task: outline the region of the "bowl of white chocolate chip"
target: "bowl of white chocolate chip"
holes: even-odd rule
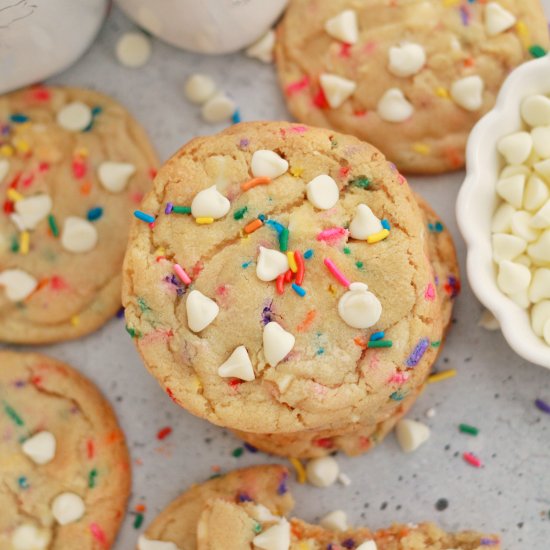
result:
[[[480,120],[471,133],[467,149],[467,174],[458,198],[457,215],[459,226],[468,246],[467,263],[468,278],[475,295],[496,317],[509,344],[519,355],[533,363],[550,368],[550,57],[546,56],[524,64],[512,72],[501,89],[495,107]]]

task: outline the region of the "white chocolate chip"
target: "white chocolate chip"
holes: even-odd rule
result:
[[[13,550],[47,550],[51,540],[51,532],[46,529],[40,529],[31,524],[22,524],[13,531],[11,538],[11,543]]]
[[[536,262],[543,263],[550,262],[550,229],[546,229],[542,234],[540,238],[534,243],[528,246],[528,253],[532,259]]]
[[[517,263],[518,263],[527,267],[531,267],[532,263],[532,261],[530,257],[526,254],[523,254],[518,256],[513,260]]]
[[[429,439],[431,433],[429,427],[422,423],[408,419],[402,419],[397,423],[395,432],[397,440],[403,452],[408,453],[412,452],[416,450]]]
[[[270,527],[255,537],[252,542],[255,548],[263,550],[289,550],[290,546],[291,534],[290,525],[285,518],[281,518],[281,520],[276,524]]]
[[[496,190],[499,196],[508,202],[517,209],[522,207],[526,176],[518,174],[518,175],[508,177],[503,179],[499,179],[496,185]]]
[[[256,270],[257,277],[262,281],[266,282],[275,280],[280,275],[284,274],[289,268],[288,259],[286,255],[276,250],[270,249],[260,246]]]
[[[523,265],[508,260],[504,260],[499,265],[499,271],[497,279],[497,283],[499,287],[505,294],[512,295],[516,294],[527,289],[531,281],[531,273],[529,269]]]
[[[323,210],[328,210],[335,206],[339,199],[339,189],[334,179],[327,175],[323,174],[316,177],[308,183],[306,188],[308,200],[317,208]]]
[[[181,550],[175,543],[167,541],[163,541],[147,539],[144,535],[140,535],[138,542],[138,550]]]
[[[236,348],[230,356],[218,369],[218,375],[221,377],[228,377],[237,378],[246,381],[251,381],[255,379],[255,376],[252,364],[247,350],[245,346],[241,345]]]
[[[127,32],[118,41],[116,45],[116,56],[119,62],[126,67],[137,68],[146,64],[151,55],[151,43],[149,39],[145,34],[138,32]]]
[[[11,302],[17,302],[22,301],[28,297],[36,288],[38,284],[37,280],[26,272],[19,269],[11,269],[0,272],[0,287],[4,287],[6,296]]]
[[[339,468],[338,464],[334,458],[330,456],[323,456],[325,457],[316,458],[309,460],[306,466],[306,473],[308,482],[314,486],[322,488],[330,486],[337,480],[339,473]]]
[[[550,346],[550,318],[545,324],[543,330],[543,337],[546,343],[546,344]]]
[[[426,60],[426,56],[424,48],[418,44],[405,42],[398,46],[390,47],[389,52],[389,71],[393,74],[399,77],[408,77],[418,73],[424,67]]]
[[[347,487],[351,485],[351,479],[346,473],[340,472],[337,479],[343,486]]]
[[[354,328],[364,329],[372,326],[377,323],[380,318],[382,311],[382,306],[379,300],[372,292],[368,291],[367,284],[356,282],[350,285],[348,290],[340,299],[338,305],[338,312],[343,321],[350,326]]]
[[[550,125],[550,99],[543,95],[537,94],[526,97],[522,102],[521,107],[521,114],[524,121],[529,125],[533,127],[540,126],[546,126]]]
[[[355,549],[358,550],[377,550],[377,545],[375,541],[374,540],[370,540],[364,542],[359,546]]]
[[[85,253],[90,251],[95,248],[98,240],[98,233],[96,227],[91,223],[83,218],[75,217],[67,217],[64,223],[61,239],[61,243],[64,249],[73,253]]]
[[[541,176],[548,182],[550,182],[550,159],[549,159],[534,163],[534,168],[537,173]]]
[[[251,505],[251,513],[254,519],[259,522],[266,522],[279,521],[282,517],[274,515],[266,506],[260,504]]]
[[[527,247],[527,242],[518,236],[500,233],[492,235],[493,258],[496,263],[499,263],[504,260],[512,260],[514,259],[525,251]]]
[[[337,15],[327,20],[324,26],[325,30],[330,36],[348,44],[355,44],[358,39],[358,25],[356,11],[348,9],[341,12]]]
[[[346,531],[349,527],[346,513],[342,510],[334,510],[321,518],[319,522],[321,526],[328,530],[337,531]]]
[[[7,175],[9,171],[10,165],[9,161],[6,159],[0,159],[0,184]]]
[[[485,28],[488,35],[493,36],[497,35],[513,27],[516,22],[516,18],[514,14],[503,8],[498,2],[489,2],[485,8]]]
[[[476,111],[481,108],[483,101],[484,81],[477,75],[473,75],[455,81],[451,86],[450,92],[451,96],[455,103],[464,109],[470,111]]]
[[[277,366],[290,352],[293,348],[296,340],[293,334],[285,330],[276,322],[268,322],[263,329],[263,349],[264,355],[268,364],[273,367]]]
[[[75,101],[64,106],[57,114],[57,121],[58,125],[69,131],[78,132],[87,128],[91,123],[93,118],[91,110],[87,105],[79,101]]]
[[[550,300],[546,300],[538,303],[534,305],[531,311],[531,322],[533,330],[537,336],[542,337],[545,325],[550,319]]]
[[[538,156],[544,159],[550,158],[550,126],[540,126],[532,129],[531,135],[533,142],[533,146],[535,151]]]
[[[527,288],[514,294],[509,294],[509,298],[513,300],[517,305],[523,309],[526,309],[530,306],[530,302]]]
[[[502,233],[511,231],[511,223],[513,215],[516,211],[514,207],[508,203],[502,203],[497,210],[494,215],[492,220],[491,231],[497,233]]]
[[[254,177],[268,177],[272,179],[275,179],[287,172],[289,166],[288,162],[279,155],[273,151],[267,150],[256,150],[252,156],[251,163],[251,171]]]
[[[26,455],[35,463],[41,465],[49,463],[55,457],[56,447],[56,440],[54,435],[48,431],[42,431],[37,433],[22,443],[22,452]]]
[[[518,211],[512,216],[511,229],[513,234],[530,243],[536,240],[540,234],[540,231],[533,229],[532,221],[533,217],[531,214],[525,211]]]
[[[320,84],[326,99],[330,107],[333,109],[340,107],[348,98],[352,96],[356,89],[356,82],[333,74],[323,73],[320,77]]]
[[[550,268],[540,268],[534,271],[531,283],[529,289],[529,302],[536,303],[543,301],[541,300],[550,299]]]
[[[249,57],[257,59],[267,64],[273,62],[273,54],[276,36],[274,30],[270,29],[253,44],[246,49],[245,53]]]
[[[236,110],[236,103],[224,93],[220,92],[208,100],[202,107],[201,114],[204,120],[210,123],[219,123],[230,119]]]
[[[194,198],[191,205],[191,212],[194,218],[209,217],[215,219],[219,219],[225,216],[229,211],[231,206],[229,200],[218,191],[216,185],[210,187],[199,192]]]
[[[506,136],[498,140],[497,149],[505,158],[508,164],[519,165],[526,161],[530,156],[533,146],[533,141],[531,135],[527,132],[517,132]]]
[[[110,161],[105,161],[100,164],[98,168],[98,177],[103,187],[108,191],[114,193],[119,193],[125,189],[131,176],[135,173],[136,167],[130,163]]]
[[[414,109],[412,105],[405,97],[402,91],[397,88],[391,88],[384,93],[377,105],[377,113],[380,118],[385,121],[394,123],[403,122],[408,119],[413,115]]]
[[[485,309],[482,314],[478,322],[478,326],[490,331],[495,331],[500,329],[500,324],[498,320],[489,310]],[[429,415],[428,418],[432,418]]]
[[[550,196],[549,190],[545,182],[540,179],[536,174],[529,177],[526,185],[523,200],[523,204],[526,209],[530,211],[538,210],[546,201]]]
[[[186,309],[189,329],[193,332],[197,333],[203,330],[213,322],[219,313],[219,305],[213,300],[197,290],[192,290],[189,294],[186,301]]]
[[[380,232],[383,228],[380,220],[366,204],[359,204],[356,208],[356,213],[349,227],[351,237],[360,240],[366,240],[371,235]]]
[[[498,179],[504,179],[511,176],[522,174],[528,177],[531,175],[531,170],[528,166],[522,165],[507,165],[502,171]]]
[[[61,525],[66,525],[77,521],[82,518],[86,510],[84,500],[78,495],[71,492],[64,492],[55,497],[51,506],[51,511],[56,521]]]
[[[214,80],[207,75],[199,74],[193,74],[185,81],[184,91],[185,97],[191,102],[195,104],[203,104],[211,98],[213,97],[216,92],[216,86]]]
[[[543,229],[550,226],[550,200],[547,200],[546,202],[538,211],[532,218],[530,221],[532,227]]]
[[[46,194],[38,194],[15,202],[14,207],[18,217],[18,223],[26,230],[34,230],[38,224],[50,214],[52,207],[52,200],[50,196]]]

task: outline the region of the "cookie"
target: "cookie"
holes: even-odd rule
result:
[[[129,457],[124,437],[111,408],[92,383],[71,368],[53,359],[37,354],[0,351],[0,431],[2,435],[0,458],[0,550],[66,550],[70,548],[97,550],[111,547],[123,518],[131,480]]]
[[[481,2],[398,0],[339,0],[328,2],[313,0],[291,0],[277,34],[276,55],[280,83],[290,111],[300,121],[355,135],[375,145],[403,171],[414,173],[439,173],[463,168],[466,139],[475,122],[492,107],[499,89],[510,70],[549,47],[548,28],[539,0],[505,0]]]
[[[234,471],[222,477],[194,486],[165,509],[139,539],[137,550],[155,550],[164,542],[166,550],[217,550],[224,548],[235,550],[255,548],[286,550],[324,550],[328,548],[352,548],[359,550],[437,550],[445,548],[460,550],[481,550],[489,545],[493,548],[500,549],[499,537],[472,532],[450,534],[430,523],[401,525],[375,531],[365,527],[351,528],[345,531],[333,531],[292,518],[286,519],[293,507],[293,500],[286,484],[287,471],[282,467],[271,465],[252,467]]]
[[[77,338],[95,330],[115,314],[120,307],[121,268],[132,212],[150,186],[157,164],[157,158],[144,132],[125,109],[109,97],[91,90],[56,87],[34,87],[0,97],[0,194],[4,208],[0,216],[0,341],[15,343],[46,343]]]
[[[292,509],[294,502],[287,488],[288,472],[283,466],[271,465],[240,469],[193,486],[173,502],[156,517],[141,536],[138,545],[139,550],[155,549],[150,541],[161,541],[174,543],[180,550],[196,550],[197,526],[201,515],[208,502],[213,499],[224,500],[231,502],[261,502],[266,511],[279,515],[285,515]],[[172,547],[166,550],[176,550]]]
[[[327,130],[281,122],[238,124],[215,136],[195,139],[174,155],[160,170],[140,209],[146,221],[134,221],[124,266],[123,298],[128,328],[147,367],[174,401],[193,413],[216,424],[243,432],[277,435],[316,430],[344,430],[349,424],[374,426],[395,414],[404,399],[422,386],[438,351],[448,321],[450,301],[458,289],[455,252],[449,237],[444,237],[447,270],[452,269],[453,285],[437,284],[431,257],[429,231],[426,220],[404,177],[375,148],[355,138]]]

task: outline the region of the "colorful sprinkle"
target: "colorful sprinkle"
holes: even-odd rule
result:
[[[297,266],[295,259],[294,252],[291,251],[287,251],[287,257],[290,270],[294,273],[296,273],[298,269]]]
[[[367,237],[367,241],[369,244],[373,244],[381,241],[387,238],[390,234],[389,230],[384,228],[384,229]]]
[[[379,331],[372,334],[369,339],[371,341],[376,341],[384,339],[385,333],[384,331]]]
[[[459,432],[471,435],[476,436],[479,434],[479,429],[473,426],[466,424],[461,423],[459,426]]]
[[[398,391],[395,391],[397,392],[393,392],[390,396],[390,400],[391,399],[395,401],[402,401],[405,397],[406,396],[402,393]]]
[[[350,181],[350,185],[352,185],[363,189],[367,189],[371,184],[371,180],[368,177],[364,176],[360,176]]]
[[[306,291],[300,286],[295,283],[292,283],[292,287],[295,292],[301,297],[303,297],[306,295]]]
[[[282,274],[277,277],[276,282],[276,287],[277,293],[281,295],[284,293],[285,276],[286,275]]]
[[[426,155],[430,154],[431,149],[427,144],[418,142],[412,145],[412,150],[417,153],[422,155]]]
[[[547,54],[547,50],[543,47],[537,44],[534,44],[528,48],[529,52],[533,58],[539,58],[544,56]]]
[[[381,222],[382,227],[387,230],[389,231],[391,228],[389,221],[385,219],[382,219]]]
[[[24,255],[28,254],[30,247],[30,234],[28,231],[24,231],[20,233],[19,248],[19,253],[23,255]]]
[[[90,221],[95,221],[101,218],[103,214],[103,208],[99,207],[96,207],[89,210],[88,209],[87,215],[87,219]]]
[[[474,467],[478,468],[482,467],[482,463],[481,460],[472,453],[468,452],[464,453],[463,454],[463,459],[469,464]]]
[[[324,263],[328,270],[339,283],[343,286],[347,288],[349,287],[351,283],[345,276],[337,267],[334,263],[330,258],[325,258]]]
[[[174,264],[173,269],[174,273],[178,276],[183,283],[188,285],[192,282],[189,276],[182,267],[178,264]]]
[[[243,447],[237,447],[231,453],[233,457],[238,458],[242,456],[244,452],[244,451]]]
[[[370,348],[390,348],[393,346],[393,342],[390,340],[377,340],[375,341],[370,341],[367,343],[367,347]]]
[[[246,234],[250,234],[254,232],[258,229],[263,226],[263,223],[261,219],[256,219],[244,226],[244,231]]]
[[[157,433],[156,438],[159,440],[163,440],[167,438],[172,432],[173,431],[171,427],[167,426],[168,427],[161,428]]]
[[[139,529],[142,525],[144,520],[144,516],[142,513],[138,512],[137,514],[136,512],[135,518],[133,524],[134,529]]]
[[[14,423],[18,426],[22,426],[24,425],[24,421],[22,419],[18,414],[9,404],[5,403],[4,404],[4,409],[6,413]]]
[[[29,486],[28,479],[24,476],[20,476],[18,479],[18,484],[22,489],[26,489],[30,487]]]
[[[440,221],[436,221],[435,223],[428,223],[428,228],[430,232],[440,233],[444,230],[444,226],[443,225]]]
[[[30,119],[25,114],[21,113],[15,113],[9,116],[10,120],[13,123],[19,124],[27,122]]]
[[[191,214],[191,207],[187,206],[180,206],[174,205],[172,208],[172,213],[181,214]]]
[[[279,235],[284,231],[285,227],[280,223],[274,220],[267,220],[265,223],[275,229],[276,231]]]
[[[309,249],[305,251],[303,257],[307,260],[311,259],[314,255],[314,251],[311,249]]]
[[[241,122],[241,117],[240,112],[237,108],[233,114],[231,119],[233,124],[236,124]]]
[[[263,177],[257,177],[245,182],[241,184],[241,187],[242,191],[248,191],[248,190],[260,185],[266,185],[270,183],[271,182],[271,178],[266,176],[261,176]]]
[[[94,488],[96,485],[96,478],[98,474],[98,473],[96,469],[92,469],[89,473],[88,478],[88,487],[90,488]]]
[[[306,482],[306,472],[303,465],[299,459],[295,458],[289,458],[290,463],[291,463],[295,470],[298,483],[303,484]]]
[[[244,206],[246,207],[243,207],[234,212],[233,216],[235,220],[242,220],[248,210],[248,207]]]
[[[302,90],[307,87],[309,83],[309,79],[308,76],[304,76],[303,78],[297,81],[291,83],[287,85],[286,90],[287,95],[291,95]]]
[[[540,410],[545,413],[550,414],[550,404],[541,399],[536,399],[535,402],[535,406]]]
[[[427,338],[422,338],[417,344],[412,352],[406,362],[407,367],[415,367],[419,363],[430,344],[430,340]]]
[[[48,217],[48,221],[51,232],[54,237],[58,237],[59,235],[59,231],[55,217],[51,214]]]
[[[289,232],[288,228],[284,227],[279,236],[279,243],[280,249],[282,252],[286,252],[288,250]]]
[[[101,545],[106,546],[107,546],[107,539],[105,534],[101,527],[96,523],[91,523],[89,527],[90,527],[90,531],[92,535]]]
[[[210,217],[197,217],[195,220],[196,223],[200,225],[206,225],[211,224],[214,222],[214,218]]]
[[[299,251],[294,251],[294,259],[297,267],[296,278],[296,284],[301,286],[303,282],[305,275],[305,266],[302,255]]]
[[[149,214],[143,212],[139,210],[135,210],[137,211],[134,211],[134,216],[140,220],[150,224],[150,223],[154,223],[155,219],[155,217]]]
[[[455,369],[450,369],[436,373],[433,374],[428,377],[428,383],[434,383],[438,382],[454,377],[457,373]]]
[[[347,237],[349,232],[345,228],[341,227],[335,227],[324,230],[317,234],[316,238],[318,241],[333,242],[345,237]]]

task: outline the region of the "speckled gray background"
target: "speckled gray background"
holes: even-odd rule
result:
[[[499,332],[491,333],[476,326],[482,309],[465,282],[463,292],[456,304],[454,325],[437,367],[458,370],[456,378],[429,386],[410,415],[431,425],[432,439],[413,455],[402,455],[392,435],[369,455],[354,459],[337,457],[342,469],[353,479],[350,487],[339,485],[324,490],[293,484],[298,514],[310,521],[337,507],[346,510],[353,525],[363,522],[376,529],[394,522],[436,521],[448,529],[475,528],[502,533],[507,550],[550,549],[550,417],[534,408],[534,398],[550,399],[550,372],[522,361],[509,348]],[[121,320],[114,319],[96,334],[76,342],[42,348],[46,352],[75,366],[95,381],[113,403],[127,435],[133,459],[134,480],[130,511],[138,504],[146,504],[145,525],[187,486],[211,476],[214,465],[224,470],[273,460],[264,455],[247,453],[236,459],[231,454],[241,443],[231,435],[189,415],[172,403],[145,371]],[[152,60],[142,69],[126,69],[117,64],[113,52],[116,39],[133,25],[115,9],[95,44],[77,64],[51,82],[89,87],[106,92],[124,103],[148,131],[163,160],[194,135],[213,133],[217,128],[203,124],[197,108],[185,101],[181,90],[186,75],[199,71],[212,75],[237,101],[244,120],[288,118],[272,68],[238,54],[221,57],[208,57],[186,53],[154,40]],[[466,252],[455,223],[454,206],[463,173],[443,177],[412,180],[413,187],[431,201],[456,239],[462,266]],[[132,549],[140,531],[133,529],[134,516],[128,515],[115,549]],[[460,458],[464,451],[473,451],[484,461],[483,469],[474,469]],[[458,433],[457,425],[464,421],[480,428],[481,435],[475,438]],[[170,425],[174,432],[162,442],[156,440],[157,430]],[[423,414],[433,406],[437,415],[428,421]],[[448,507],[435,505],[440,499],[447,499]]]

